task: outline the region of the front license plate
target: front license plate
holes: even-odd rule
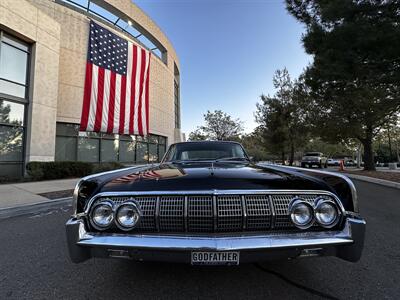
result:
[[[217,252],[193,251],[191,257],[191,261],[192,265],[237,265],[239,264],[239,260],[240,254],[238,251],[225,251]]]

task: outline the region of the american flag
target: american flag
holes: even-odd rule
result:
[[[90,20],[90,29],[85,81],[83,103],[80,130],[85,131],[103,132],[110,133],[147,135],[149,131],[149,82],[151,53],[127,40],[120,37]]]

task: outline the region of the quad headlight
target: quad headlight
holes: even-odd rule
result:
[[[297,198],[293,200],[289,206],[289,211],[291,219],[295,226],[301,229],[306,229],[313,225],[314,219],[314,214],[313,207],[307,202],[299,198]]]
[[[322,226],[326,228],[330,228],[334,226],[338,223],[339,219],[339,211],[337,205],[333,202],[329,200],[322,199],[318,201],[317,200],[317,204],[315,208],[315,217],[318,223]]]
[[[113,211],[113,207],[111,203],[107,201],[103,201],[93,206],[93,207],[91,211],[91,223],[96,229],[100,230],[104,230],[110,227],[112,223],[114,218]]]
[[[133,202],[125,202],[119,206],[116,212],[116,225],[122,230],[127,231],[133,229],[138,223],[140,219],[141,215],[141,213],[137,205]]]

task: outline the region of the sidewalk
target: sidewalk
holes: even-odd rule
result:
[[[400,173],[400,168],[398,168],[394,170],[390,170],[389,168],[385,167],[376,167],[376,171],[383,172]],[[350,167],[345,167],[345,171],[347,168],[347,170],[354,171],[362,171],[363,169],[364,168]],[[335,167],[333,168],[337,168],[339,167]]]
[[[0,211],[3,209],[21,207],[54,201],[47,198],[39,195],[39,194],[62,191],[74,189],[76,182],[77,184],[78,179],[64,179],[60,180],[56,180],[44,181],[9,184],[0,184]]]
[[[352,179],[363,181],[376,184],[397,189],[400,189],[400,183],[392,181],[382,179],[366,176],[356,175],[358,174],[346,173],[345,171],[340,173]]]

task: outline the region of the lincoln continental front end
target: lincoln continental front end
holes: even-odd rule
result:
[[[160,164],[133,167],[89,176],[80,180],[74,191],[73,214],[66,224],[67,239],[70,256],[73,262],[80,263],[92,257],[115,258],[128,258],[140,261],[159,261],[184,262],[199,265],[236,265],[240,263],[317,256],[335,256],[354,263],[360,259],[364,243],[365,221],[359,216],[355,186],[347,177],[337,174],[321,171],[255,163],[251,162],[240,144],[232,142],[189,142],[172,144]]]

